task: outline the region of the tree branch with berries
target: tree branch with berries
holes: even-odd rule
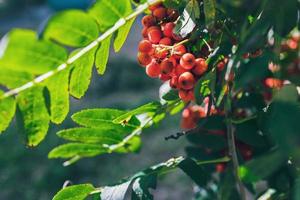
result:
[[[167,117],[182,115],[177,134],[166,133],[159,142],[174,142],[169,139],[188,140],[188,146],[178,146],[185,150],[186,154],[148,168],[125,178],[113,185],[96,187],[91,184],[63,184],[63,188],[55,195],[54,200],[75,199],[82,200],[90,198],[106,200],[122,200],[128,195],[133,199],[156,199],[152,191],[156,189],[159,179],[179,168],[194,182],[194,198],[203,200],[266,199],[289,199],[298,200],[300,196],[300,153],[299,132],[300,106],[299,101],[300,67],[300,42],[299,21],[300,3],[295,0],[218,1],[214,0],[131,0],[98,0],[87,10],[67,10],[56,14],[49,19],[41,34],[31,30],[15,29],[6,34],[1,41],[0,66],[0,84],[5,89],[0,91],[0,132],[5,132],[16,113],[18,107],[26,145],[32,147],[39,145],[45,139],[50,123],[61,124],[69,114],[70,96],[80,99],[84,96],[89,86],[94,65],[99,75],[105,75],[111,46],[117,53],[123,47],[133,23],[140,14],[145,14],[141,20],[141,39],[137,44],[137,62],[140,66],[136,70],[144,70],[147,76],[161,82],[159,99],[129,110],[123,110],[112,108],[97,108],[82,110],[72,115],[72,120],[77,124],[76,127],[58,131],[57,136],[68,142],[51,150],[48,155],[49,159],[65,159],[64,166],[75,164],[83,159],[108,154],[138,153],[142,146],[141,135],[145,129],[158,124]],[[44,96],[45,90],[50,96]]]

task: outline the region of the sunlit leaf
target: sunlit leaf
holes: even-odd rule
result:
[[[98,26],[95,20],[90,16],[84,12],[79,10],[70,10],[64,11],[59,13],[55,15],[50,19],[44,32],[44,37],[47,39],[52,39],[62,44],[69,46],[76,47],[80,47],[84,46],[88,44],[97,38],[99,34]]]

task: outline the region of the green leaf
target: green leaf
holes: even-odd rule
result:
[[[196,162],[191,159],[188,158],[184,160],[179,164],[179,168],[193,180],[198,186],[202,187],[206,186],[207,183],[209,179],[208,175],[201,166],[196,163]]]
[[[295,181],[294,185],[295,185],[293,189],[293,200],[297,200],[300,199],[300,180],[299,175]]]
[[[69,94],[68,90],[69,80],[69,70],[67,69],[51,77],[47,82],[47,87],[49,91],[50,95],[50,105],[51,121],[54,123],[59,124],[63,122],[63,121],[66,117],[69,111]]]
[[[183,13],[179,18],[176,24],[174,31],[175,33],[183,38],[184,38],[193,31],[196,26],[198,18],[200,17],[200,11],[199,4],[197,0],[191,0],[187,5],[183,12]]]
[[[64,130],[57,133],[58,136],[67,140],[73,141],[76,142],[88,143],[97,144],[106,144],[108,145],[115,144],[119,143],[128,132],[127,133],[125,128],[125,132],[121,129],[112,129],[109,127],[100,127],[98,128],[76,128]]]
[[[259,130],[260,131],[256,120],[251,120],[238,125],[237,123],[236,128],[236,135],[237,139],[243,142],[252,146],[259,147],[263,147],[267,145],[267,141],[266,140],[263,136],[259,134]]]
[[[210,28],[211,28],[214,23],[216,15],[216,1],[214,0],[205,0],[203,1],[204,5],[204,10],[206,26]]]
[[[135,20],[135,18],[131,19],[131,20],[126,22],[126,24],[119,29],[116,37],[114,41],[114,48],[115,52],[119,52],[124,44],[127,38],[133,24]]]
[[[73,143],[69,143],[67,144],[61,145],[53,149],[48,155],[48,156],[50,159],[57,158],[71,158],[76,156],[83,157],[93,157],[100,154],[107,153],[107,148],[102,147],[99,145],[91,144]]]
[[[62,44],[73,47],[79,47],[86,46],[97,38],[99,34],[98,26],[95,20],[90,16],[84,12],[79,10],[70,10],[64,11],[59,13],[55,15],[50,19],[46,28],[44,32],[44,38],[48,39],[52,39]]]
[[[150,192],[149,189],[156,189],[157,183],[157,175],[148,175],[146,176],[142,176],[135,179],[132,185],[132,200],[153,200],[153,196]]]
[[[162,99],[166,101],[174,101],[179,99],[178,92],[178,91],[173,89],[167,92],[167,93],[162,96]]]
[[[93,16],[97,21],[100,27],[100,31],[104,31],[111,27],[112,26],[121,18],[125,17],[131,9],[131,4],[129,0],[109,0],[111,1],[103,0],[99,0],[88,10],[89,14]]]
[[[0,65],[4,66],[10,69],[27,72],[34,74],[41,74],[56,69],[60,65],[64,63],[67,59],[67,51],[63,48],[49,41],[38,40],[36,33],[30,30],[14,29],[5,37],[3,42],[8,45],[3,49],[4,53],[0,61]]]
[[[114,186],[110,186],[104,187],[101,193],[101,200],[124,200],[128,189],[131,183],[131,181],[128,181],[121,184]]]
[[[244,165],[240,167],[239,172],[240,176],[243,181],[248,183],[255,182],[259,180],[267,178],[281,167],[283,166],[286,161],[286,159],[282,152],[278,150],[277,150],[266,153],[259,157],[255,158],[248,162]]]
[[[266,114],[266,119],[265,124],[267,132],[269,133],[274,140],[280,147],[284,149],[287,154],[294,154],[295,152],[297,156],[299,141],[299,134],[300,126],[299,122],[300,114],[300,105],[298,101],[297,102],[298,97],[297,88],[293,85],[284,86],[275,96],[274,100],[269,107]]]
[[[24,125],[24,129],[26,140],[28,146],[37,146],[45,137],[48,131],[50,118],[45,103],[43,93],[43,87],[37,86],[24,91],[17,96],[17,100],[18,106],[21,112]]]
[[[95,188],[90,184],[81,184],[79,185],[69,186],[60,190],[54,197],[53,200],[83,200],[87,198],[91,192],[95,191]]]
[[[256,84],[258,83],[256,82],[267,76],[269,72],[268,67],[268,65],[270,61],[272,56],[270,52],[263,52],[265,53],[261,56],[257,58],[253,59],[248,63],[240,66],[240,68],[237,74],[235,79],[236,81],[234,86],[236,90],[237,90],[246,86],[249,84]]]
[[[17,71],[10,69],[4,68],[2,65],[0,68],[0,85],[6,86],[6,87],[10,89],[19,87],[24,84],[31,81],[35,77],[29,73]]]
[[[141,125],[138,119],[134,117],[126,123],[126,126],[121,125],[113,123],[113,120],[118,117],[123,115],[127,112],[123,111],[114,109],[102,108],[104,109],[98,108],[100,109],[90,109],[81,111],[73,115],[72,118],[75,122],[83,126],[89,127],[100,128],[104,126],[118,129],[121,128],[125,128],[129,131],[132,131]]]
[[[74,69],[72,71],[70,81],[70,94],[76,98],[80,99],[84,95],[88,88],[90,84],[92,74],[92,70],[94,63],[96,47],[95,47],[84,56],[83,56],[76,61],[73,65]],[[71,55],[72,57],[72,55],[81,50],[75,50]]]
[[[14,98],[10,97],[9,98],[1,99],[0,100],[0,134],[4,131],[6,130],[9,125],[11,121],[14,116],[16,108],[16,103]],[[3,93],[0,89],[0,97]]]
[[[100,75],[103,75],[105,73],[110,51],[110,47],[112,35],[111,35],[104,40],[102,42],[100,45],[99,49],[98,49],[96,54],[95,63],[97,70]]]
[[[205,97],[207,97],[214,94],[215,88],[216,77],[216,73],[217,72],[214,71],[210,72],[198,80],[198,81],[195,87],[194,92],[197,104],[201,105],[203,102]]]
[[[157,102],[152,102],[147,104],[130,111],[120,116],[113,120],[114,123],[124,123],[122,122],[126,121],[132,117],[132,116],[147,113],[154,113],[158,111],[161,107],[161,104]]]
[[[114,152],[118,153],[122,153],[137,152],[140,150],[142,143],[141,138],[140,136],[136,136],[134,137],[127,142],[126,144],[119,148],[114,151]]]
[[[188,140],[192,143],[200,146],[203,148],[207,148],[212,150],[213,151],[219,151],[225,148],[226,148],[227,144],[225,139],[223,136],[210,133],[204,130],[202,131],[197,132],[199,133],[191,134],[187,135]]]

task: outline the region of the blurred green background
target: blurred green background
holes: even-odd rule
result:
[[[169,117],[158,127],[151,128],[143,133],[143,145],[140,154],[114,155],[105,155],[90,159],[85,159],[70,167],[62,167],[62,160],[47,160],[47,154],[52,148],[65,142],[54,135],[58,130],[75,126],[69,118],[60,126],[52,126],[45,141],[35,149],[27,149],[22,141],[21,134],[15,121],[5,133],[0,136],[0,200],[44,200],[51,199],[67,179],[75,184],[90,182],[97,186],[114,183],[121,179],[149,166],[167,160],[171,157],[184,154],[184,148],[186,141],[182,139],[174,141],[165,141],[163,137],[178,132],[180,117]],[[147,102],[158,99],[158,92],[160,81],[151,79],[146,76],[143,69],[137,65],[135,58],[138,42],[137,38],[141,38],[140,34],[141,28],[140,21],[138,18],[121,53],[117,54],[112,53],[106,74],[101,77],[94,73],[91,86],[83,99],[79,100],[71,99],[71,114],[85,108],[107,107],[129,109]],[[93,1],[83,0],[0,0],[0,31],[1,37],[12,28],[17,27],[40,30],[45,20],[58,10],[70,8],[85,8]],[[161,200],[192,199],[193,191],[193,184],[182,172],[178,171],[159,181],[158,188],[154,193],[155,199]]]

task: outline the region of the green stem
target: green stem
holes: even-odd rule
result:
[[[238,190],[240,194],[241,200],[246,200],[246,191],[244,186],[239,176],[239,163],[237,153],[236,145],[235,140],[234,127],[232,121],[232,116],[231,97],[231,87],[227,96],[225,108],[226,114],[225,113],[226,117],[227,135],[227,140],[228,144],[229,156],[231,158],[232,162],[233,170],[233,174],[235,178],[238,188]]]

